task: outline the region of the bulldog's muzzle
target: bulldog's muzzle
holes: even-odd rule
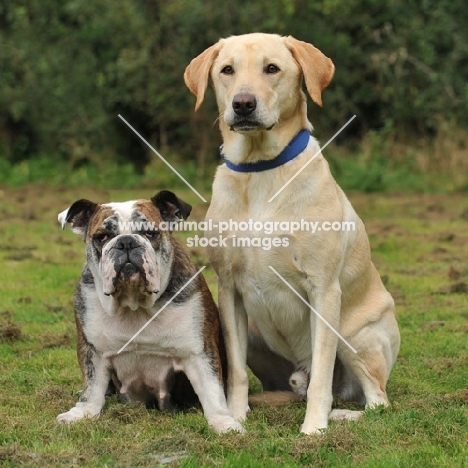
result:
[[[137,273],[141,273],[144,277],[145,274],[142,268],[143,260],[144,248],[133,235],[121,235],[116,242],[114,248],[114,265],[117,273],[117,277],[124,281],[129,281],[132,276]]]
[[[109,296],[124,291],[148,295],[160,293],[160,269],[155,252],[148,240],[138,235],[119,235],[110,241],[104,248],[102,252],[101,267],[101,276],[103,283],[103,293]]]

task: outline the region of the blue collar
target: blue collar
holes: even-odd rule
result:
[[[220,154],[227,167],[237,172],[259,172],[269,170],[280,166],[290,161],[295,158],[304,151],[308,144],[310,136],[310,131],[305,129],[300,131],[290,143],[283,150],[278,156],[271,160],[262,160],[254,162],[235,164],[226,159],[222,151],[222,146],[220,149]]]

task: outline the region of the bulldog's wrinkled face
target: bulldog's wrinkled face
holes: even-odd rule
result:
[[[79,200],[58,216],[63,227],[69,221],[72,225],[72,230],[82,235],[86,245],[86,254],[88,265],[95,279],[95,284],[102,303],[108,305],[107,310],[112,313],[127,307],[134,311],[141,307],[149,309],[165,290],[170,278],[173,256],[173,241],[167,225],[188,217],[192,207],[179,199],[172,192],[162,191],[150,200],[138,200],[119,203],[96,204],[87,200]]]
[[[102,281],[103,293],[107,296],[112,296],[122,302],[122,306],[128,306],[133,309],[138,305],[147,305],[160,296],[161,288],[165,286],[165,272],[169,272],[172,261],[172,245],[169,232],[159,229],[163,220],[152,203],[132,201],[124,203],[115,203],[102,205],[99,211],[91,218],[86,239],[86,252],[89,265],[94,265]]]

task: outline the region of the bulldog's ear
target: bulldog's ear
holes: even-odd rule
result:
[[[322,106],[321,92],[329,85],[333,77],[335,68],[333,62],[320,51],[311,44],[298,40],[290,36],[284,38],[285,44],[289,49],[301,68],[304,76],[307,90],[312,99],[317,105]]]
[[[220,43],[217,43],[207,49],[198,56],[192,60],[186,68],[184,75],[184,80],[186,85],[189,89],[197,98],[195,107],[195,111],[198,110],[203,102],[206,89],[211,68],[219,52],[220,47]]]
[[[159,210],[164,221],[169,222],[179,221],[182,219],[187,219],[192,209],[192,206],[181,200],[174,193],[164,190],[157,193],[151,200],[153,203]]]
[[[78,234],[84,235],[91,217],[99,207],[100,205],[97,204],[85,199],[81,199],[72,204],[69,208],[58,215],[58,220],[64,230],[67,223],[71,223],[72,231]]]

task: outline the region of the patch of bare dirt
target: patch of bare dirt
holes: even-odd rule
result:
[[[441,286],[436,292],[435,290],[435,294],[456,294],[454,293],[463,294],[467,294],[468,292],[468,284],[465,282],[458,282],[453,284]]]
[[[0,312],[0,342],[12,342],[21,339],[23,334],[21,328],[18,324],[12,322],[11,318],[13,315],[13,311],[7,310]]]
[[[47,310],[55,313],[64,312],[68,309],[67,308],[63,306],[58,306],[46,303],[43,303],[45,307]]]
[[[401,236],[407,234],[407,230],[401,226],[393,224],[389,224],[388,222],[383,222],[379,220],[372,221],[368,221],[366,224],[366,230],[369,236],[373,235],[378,236],[394,234],[394,235]]]
[[[439,357],[441,358],[429,359],[423,359],[423,362],[426,367],[434,370],[441,376],[449,370],[454,368],[463,361],[459,358]]]
[[[460,278],[461,274],[461,272],[459,271],[451,265],[449,269],[448,274],[449,279],[453,280],[457,280]]]
[[[43,349],[47,349],[61,347],[68,347],[71,343],[73,339],[72,335],[68,331],[58,335],[48,332],[47,332],[40,336],[39,340]]]
[[[420,326],[420,330],[423,331],[431,331],[439,328],[445,326],[445,322],[443,321],[430,321],[424,323]]]
[[[464,388],[466,389],[460,389],[456,391],[453,393],[443,395],[442,400],[448,402],[453,402],[465,404],[465,405],[468,404],[468,388]]]

